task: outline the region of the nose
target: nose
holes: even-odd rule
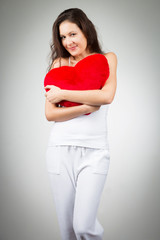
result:
[[[68,48],[69,47],[71,46],[73,42],[71,38],[69,38],[69,37],[65,39],[65,44]]]

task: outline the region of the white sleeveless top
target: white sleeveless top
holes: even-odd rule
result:
[[[108,135],[107,126],[107,116],[108,112],[109,104],[105,104],[107,105],[102,105],[99,110],[88,115],[83,115],[66,121],[60,122],[53,122],[53,125],[52,125],[48,143],[48,146],[65,145],[69,145],[86,147],[95,148],[108,149],[109,151]],[[69,67],[70,65],[70,57],[69,59]]]
[[[105,105],[102,105],[98,111],[94,112],[89,115],[84,115],[74,118],[73,119],[61,122],[53,122],[50,135],[48,144],[49,146],[62,145],[71,145],[95,148],[109,149],[108,139],[107,122],[107,116],[109,104]]]

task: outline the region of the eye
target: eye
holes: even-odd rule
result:
[[[77,34],[73,33],[72,32],[71,36],[75,36]]]
[[[65,39],[65,36],[61,36],[61,38],[60,36],[61,40]]]

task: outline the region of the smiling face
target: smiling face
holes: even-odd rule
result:
[[[74,23],[70,22],[67,20],[66,20],[62,22],[59,27],[59,31],[61,39],[62,44],[67,51],[73,56],[75,57],[80,56],[85,57],[89,53],[87,49],[87,40],[80,28]]]

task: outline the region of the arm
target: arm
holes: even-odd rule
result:
[[[107,53],[105,55],[108,61],[110,69],[110,75],[105,84],[101,90],[92,90],[76,91],[62,90],[62,93],[63,99],[70,101],[77,102],[85,104],[94,105],[99,105],[110,104],[113,100],[115,95],[116,87],[116,76],[117,60],[116,55],[113,53]]]
[[[67,100],[72,102],[76,102],[84,104],[93,105],[98,106],[106,104],[110,104],[113,100],[115,95],[117,83],[116,70],[117,72],[117,59],[116,55],[112,52],[108,52],[110,53],[105,54],[109,64],[110,72],[109,78],[107,80],[105,84],[101,90],[85,90],[81,91],[75,90],[61,90],[54,86],[51,89],[46,95],[46,96],[50,102],[55,103],[59,102],[62,100]]]
[[[57,121],[55,122],[62,121],[66,121],[82,115],[93,112],[98,110],[100,108],[97,106],[93,106],[85,105],[85,104],[77,106],[71,107],[63,107],[61,108],[56,106],[56,104],[54,104],[50,103],[46,98],[45,107],[45,115],[48,121]]]

